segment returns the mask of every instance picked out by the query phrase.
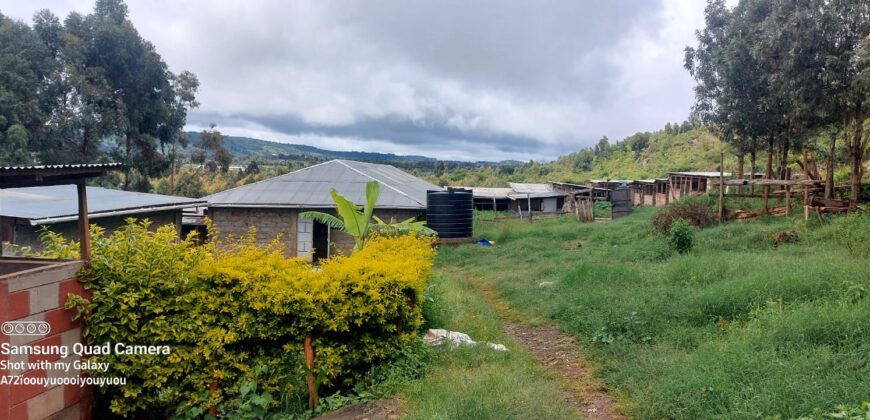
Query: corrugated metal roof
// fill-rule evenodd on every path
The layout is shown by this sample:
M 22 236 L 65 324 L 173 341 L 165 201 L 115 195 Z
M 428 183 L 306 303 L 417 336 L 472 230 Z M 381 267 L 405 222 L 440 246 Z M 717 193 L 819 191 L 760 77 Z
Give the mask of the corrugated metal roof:
M 0 167 L 0 174 L 20 172 L 41 171 L 45 170 L 50 171 L 68 169 L 115 169 L 123 167 L 123 164 L 119 163 L 102 163 L 98 164 L 68 164 L 46 165 L 14 166 L 4 166 Z
M 674 175 L 687 176 L 704 177 L 708 178 L 717 177 L 721 176 L 719 172 L 711 172 L 713 171 L 707 172 L 701 171 L 693 172 L 669 172 L 669 174 Z M 731 177 L 731 172 L 724 172 L 723 176 L 727 177 Z
M 374 179 L 382 185 L 376 207 L 381 208 L 426 209 L 426 191 L 443 189 L 389 165 L 366 163 L 347 160 L 333 160 L 283 175 L 214 194 L 205 198 L 212 207 L 277 207 L 300 208 L 330 208 L 335 206 L 329 191 L 334 189 L 346 198 L 355 203 L 360 204 L 365 202 L 365 185 Z
M 472 193 L 475 198 L 490 198 L 503 199 L 508 198 L 509 194 L 514 193 L 513 189 L 509 188 L 487 187 L 462 187 L 464 188 L 472 190 Z
M 32 225 L 64 221 L 77 217 L 78 210 L 77 187 L 73 185 L 59 185 L 35 187 L 0 189 L 0 215 L 30 220 Z M 206 203 L 202 200 L 163 195 L 116 190 L 89 186 L 87 190 L 88 212 L 90 218 L 105 217 L 118 212 L 131 215 L 152 210 L 163 210 L 201 205 Z
M 555 192 L 552 184 L 532 183 L 509 183 L 513 192 L 508 196 L 513 199 L 532 198 L 544 198 L 565 196 L 566 194 L 562 192 Z

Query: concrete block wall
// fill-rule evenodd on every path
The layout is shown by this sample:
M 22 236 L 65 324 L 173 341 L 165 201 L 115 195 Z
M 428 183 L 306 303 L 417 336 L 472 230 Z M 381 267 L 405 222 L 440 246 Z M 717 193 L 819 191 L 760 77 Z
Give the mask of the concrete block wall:
M 221 238 L 225 238 L 230 235 L 237 238 L 246 235 L 251 227 L 255 227 L 257 232 L 256 237 L 257 242 L 264 245 L 270 243 L 277 234 L 281 234 L 286 257 L 297 257 L 297 237 L 299 209 L 233 208 L 213 207 L 209 209 L 209 214 Z M 354 241 L 351 236 L 343 232 L 333 229 L 330 233 L 332 247 L 330 251 L 332 255 L 339 250 L 346 255 L 352 250 Z M 391 220 L 400 221 L 410 218 L 424 215 L 423 210 L 377 210 L 374 214 L 386 222 Z M 306 209 L 327 212 L 335 215 L 334 209 Z
M 76 278 L 76 274 L 82 263 L 78 261 L 69 261 L 0 276 L 0 323 L 11 321 L 44 321 L 50 325 L 50 331 L 44 335 L 8 335 L 0 332 L 0 343 L 8 343 L 12 346 L 68 346 L 71 354 L 73 345 L 82 341 L 82 320 L 72 321 L 73 312 L 64 309 L 68 293 L 82 295 L 86 293 Z M 16 385 L 0 384 L 0 419 L 45 420 L 87 420 L 91 419 L 92 388 L 73 385 L 61 385 L 50 387 L 39 385 Z M 9 377 L 21 375 L 28 378 L 77 376 L 81 373 L 73 369 L 69 371 L 55 370 L 0 369 L 0 376 Z M 51 362 L 60 361 L 60 355 L 0 355 L 1 361 L 38 363 L 43 360 Z M 70 354 L 64 362 L 73 362 L 78 357 Z
M 269 244 L 278 234 L 282 234 L 281 240 L 284 245 L 285 256 L 295 257 L 297 248 L 296 238 L 297 228 L 297 216 L 300 210 L 294 209 L 231 208 L 213 207 L 209 209 L 209 214 L 222 240 L 230 236 L 236 238 L 245 237 L 251 227 L 256 227 L 256 242 L 262 245 Z

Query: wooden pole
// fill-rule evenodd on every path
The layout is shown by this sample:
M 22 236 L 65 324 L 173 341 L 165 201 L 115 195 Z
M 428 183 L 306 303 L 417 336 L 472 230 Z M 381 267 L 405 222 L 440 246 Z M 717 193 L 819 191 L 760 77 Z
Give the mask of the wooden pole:
M 309 409 L 314 410 L 318 403 L 319 398 L 317 392 L 317 387 L 314 372 L 314 365 L 315 355 L 313 345 L 313 339 L 311 335 L 307 335 L 304 340 L 304 351 L 306 359 L 306 365 L 308 368 L 307 384 L 309 389 Z
M 85 182 L 84 180 L 80 180 L 77 185 L 79 229 L 80 241 L 80 259 L 81 259 L 87 262 L 90 260 L 90 240 L 89 223 L 87 201 L 87 192 Z
M 786 185 L 785 189 L 786 193 L 786 216 L 788 217 L 790 216 L 791 204 L 791 185 Z
M 723 222 L 724 216 L 724 153 L 720 153 L 720 166 L 719 189 L 719 199 L 718 216 L 718 220 L 720 224 Z
M 532 214 L 531 203 L 530 194 L 527 194 L 527 199 L 529 216 L 528 219 L 531 223 L 532 220 Z

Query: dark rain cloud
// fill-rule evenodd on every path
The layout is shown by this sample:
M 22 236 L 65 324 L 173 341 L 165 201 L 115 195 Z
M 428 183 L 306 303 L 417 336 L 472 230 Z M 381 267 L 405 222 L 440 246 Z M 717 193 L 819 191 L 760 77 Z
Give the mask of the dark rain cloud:
M 637 131 L 658 129 L 666 123 L 684 119 L 692 102 L 691 79 L 681 67 L 682 48 L 693 41 L 693 30 L 702 24 L 703 1 L 691 0 L 551 1 L 344 1 L 214 0 L 210 1 L 128 0 L 131 18 L 144 37 L 152 41 L 174 71 L 188 69 L 200 76 L 200 108 L 190 113 L 190 128 L 197 129 L 215 122 L 224 133 L 340 148 L 476 159 L 548 159 L 595 143 L 604 134 L 614 140 Z M 45 7 L 64 17 L 70 10 L 89 12 L 93 0 L 35 0 L 0 5 L 4 13 L 27 21 L 35 10 Z

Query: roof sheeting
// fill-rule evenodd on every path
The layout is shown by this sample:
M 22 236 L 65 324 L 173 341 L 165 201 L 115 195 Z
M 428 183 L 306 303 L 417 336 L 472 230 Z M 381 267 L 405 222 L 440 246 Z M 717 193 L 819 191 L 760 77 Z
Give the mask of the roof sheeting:
M 481 187 L 470 187 L 474 198 L 500 199 L 504 199 L 508 198 L 510 194 L 514 192 L 512 188 L 503 188 Z
M 565 196 L 566 194 L 562 192 L 556 192 L 551 184 L 533 183 L 509 183 L 513 192 L 508 196 L 513 199 L 532 198 L 545 198 Z
M 0 216 L 28 219 L 32 225 L 60 222 L 76 219 L 78 214 L 77 186 L 73 185 L 48 186 L 0 189 Z M 116 190 L 89 186 L 87 190 L 88 212 L 90 218 L 98 218 L 118 214 L 133 214 L 195 206 L 204 204 L 203 200 L 163 195 Z
M 211 207 L 275 207 L 298 208 L 331 208 L 335 206 L 330 194 L 333 189 L 352 202 L 357 203 L 365 203 L 365 187 L 367 183 L 374 180 L 382 184 L 376 208 L 426 209 L 426 192 L 430 190 L 442 191 L 443 189 L 389 165 L 366 163 L 347 160 L 332 160 L 283 175 L 213 194 L 205 198 Z
M 693 172 L 669 172 L 669 175 L 674 175 L 695 177 L 714 178 L 718 178 L 721 174 L 718 172 L 707 172 L 701 171 Z M 731 172 L 724 172 L 723 177 L 731 177 Z

